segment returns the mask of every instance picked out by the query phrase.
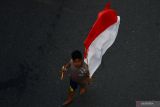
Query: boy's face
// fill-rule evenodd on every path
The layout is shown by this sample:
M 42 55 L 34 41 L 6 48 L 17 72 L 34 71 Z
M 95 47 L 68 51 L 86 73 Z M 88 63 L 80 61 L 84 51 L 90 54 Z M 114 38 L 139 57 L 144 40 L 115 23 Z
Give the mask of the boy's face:
M 82 59 L 77 59 L 73 60 L 73 63 L 76 68 L 77 68 L 81 67 L 82 63 Z

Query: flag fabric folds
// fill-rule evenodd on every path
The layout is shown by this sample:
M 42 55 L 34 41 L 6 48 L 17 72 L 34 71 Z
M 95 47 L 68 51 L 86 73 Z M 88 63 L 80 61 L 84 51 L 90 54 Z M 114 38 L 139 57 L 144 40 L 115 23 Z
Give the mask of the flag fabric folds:
M 102 57 L 105 53 L 108 48 L 112 45 L 116 38 L 118 32 L 120 21 L 120 17 L 118 16 L 117 15 L 116 11 L 112 9 L 110 9 L 110 4 L 107 4 L 105 8 L 100 12 L 99 13 L 97 19 L 91 29 L 87 37 L 84 42 L 85 49 L 84 56 L 84 61 L 88 64 L 90 75 L 91 78 L 92 76 L 96 70 L 100 65 L 101 63 Z

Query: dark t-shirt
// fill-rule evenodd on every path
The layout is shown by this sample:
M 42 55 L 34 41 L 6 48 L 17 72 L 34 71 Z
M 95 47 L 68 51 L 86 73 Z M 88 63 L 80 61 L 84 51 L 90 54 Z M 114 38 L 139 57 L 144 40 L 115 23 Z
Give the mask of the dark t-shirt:
M 69 76 L 73 81 L 81 83 L 82 82 L 87 78 L 89 77 L 89 73 L 88 66 L 84 61 L 82 65 L 80 68 L 76 68 L 73 64 L 72 59 L 69 63 L 70 65 L 68 69 L 68 72 Z

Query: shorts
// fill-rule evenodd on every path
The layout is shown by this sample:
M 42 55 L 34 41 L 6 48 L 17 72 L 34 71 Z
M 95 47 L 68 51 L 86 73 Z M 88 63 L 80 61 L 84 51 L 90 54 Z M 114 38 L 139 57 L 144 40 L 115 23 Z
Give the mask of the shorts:
M 84 84 L 78 83 L 76 82 L 71 79 L 70 80 L 70 86 L 69 90 L 70 92 L 74 92 L 78 87 L 78 86 L 82 87 L 86 87 L 86 84 L 82 83 Z

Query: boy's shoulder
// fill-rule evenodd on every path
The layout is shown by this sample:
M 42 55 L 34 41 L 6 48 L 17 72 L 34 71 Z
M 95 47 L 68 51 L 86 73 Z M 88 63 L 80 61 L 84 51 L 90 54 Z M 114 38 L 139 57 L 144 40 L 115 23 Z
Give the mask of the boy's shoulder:
M 84 61 L 83 63 L 83 68 L 87 70 L 88 70 L 88 66 Z
M 71 58 L 70 61 L 67 63 L 72 64 L 73 62 L 73 60 Z
M 86 67 L 88 67 L 88 64 L 84 62 L 83 61 L 83 65 Z

